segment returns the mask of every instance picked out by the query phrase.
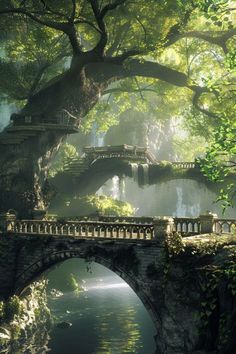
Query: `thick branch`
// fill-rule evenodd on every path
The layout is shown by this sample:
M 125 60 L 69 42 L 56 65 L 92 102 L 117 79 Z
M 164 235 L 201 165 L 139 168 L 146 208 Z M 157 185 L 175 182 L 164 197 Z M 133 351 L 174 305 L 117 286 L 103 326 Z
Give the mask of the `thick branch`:
M 221 47 L 226 54 L 227 52 L 227 48 L 226 43 L 229 39 L 235 35 L 236 35 L 236 28 L 225 32 L 221 32 L 216 36 L 214 36 L 215 32 L 203 31 L 204 32 L 198 31 L 192 31 L 184 33 L 179 33 L 175 34 L 170 37 L 169 38 L 165 45 L 166 47 L 171 45 L 178 41 L 179 39 L 184 38 L 198 38 Z
M 119 88 L 113 88 L 107 89 L 102 92 L 102 95 L 117 93 L 127 92 L 128 93 L 140 93 L 140 91 L 143 92 L 149 92 L 156 93 L 158 92 L 154 89 L 148 88 L 141 88 L 135 89 L 131 88 L 129 89 L 121 88 L 117 87 Z
M 127 1 L 125 0 L 116 0 L 113 4 L 109 4 L 105 6 L 104 7 L 101 12 L 101 18 L 103 19 L 108 12 L 115 9 L 120 5 L 124 4 Z
M 98 0 L 89 0 L 90 3 L 98 26 L 101 32 L 101 37 L 98 43 L 94 49 L 94 52 L 96 52 L 102 55 L 104 54 L 104 50 L 108 40 L 108 37 L 104 20 L 104 18 L 108 12 L 115 9 L 120 5 L 121 5 L 127 1 L 125 0 L 118 0 L 111 4 L 104 6 L 102 10 L 99 9 L 99 5 Z
M 194 91 L 197 87 L 188 85 L 188 80 L 187 75 L 183 73 L 160 64 L 155 62 L 148 61 L 142 62 L 136 59 L 130 59 L 124 63 L 119 63 L 112 58 L 108 58 L 103 61 L 105 62 L 96 63 L 92 63 L 86 66 L 86 70 L 87 76 L 91 78 L 99 83 L 120 80 L 129 77 L 133 77 L 138 76 L 142 77 L 158 79 L 180 87 L 187 87 Z
M 76 11 L 76 0 L 72 0 L 72 10 L 70 18 L 71 23 L 72 22 L 74 22 Z
M 185 87 L 183 86 L 188 86 L 187 80 L 187 76 L 185 74 L 178 71 L 162 65 L 161 64 L 149 61 L 141 62 L 140 61 L 135 59 L 132 59 L 128 61 L 127 65 L 124 69 L 124 75 L 128 77 L 129 76 L 138 76 L 155 78 L 169 83 L 178 86 Z

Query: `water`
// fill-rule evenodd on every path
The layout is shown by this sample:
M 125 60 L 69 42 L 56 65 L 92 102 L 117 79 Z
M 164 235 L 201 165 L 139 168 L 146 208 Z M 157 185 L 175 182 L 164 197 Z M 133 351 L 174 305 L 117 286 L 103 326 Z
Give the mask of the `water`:
M 73 292 L 66 292 L 59 298 L 49 296 L 49 306 L 53 314 L 56 318 L 55 323 L 59 323 L 65 320 L 73 324 L 70 328 L 62 329 L 55 326 L 50 334 L 51 338 L 48 345 L 51 354 L 120 354 L 124 353 L 141 354 L 155 354 L 155 345 L 154 341 L 155 329 L 152 321 L 141 301 L 129 286 L 119 277 L 98 264 L 94 264 L 95 274 L 89 275 L 83 283 L 86 287 L 86 291 L 82 292 L 78 295 Z M 100 278 L 103 273 L 104 277 Z M 105 273 L 101 270 L 105 269 Z

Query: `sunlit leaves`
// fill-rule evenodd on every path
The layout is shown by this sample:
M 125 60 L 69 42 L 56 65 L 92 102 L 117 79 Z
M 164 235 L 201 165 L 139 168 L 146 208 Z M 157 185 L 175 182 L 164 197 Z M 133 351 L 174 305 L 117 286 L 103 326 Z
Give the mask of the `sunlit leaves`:
M 227 0 L 199 0 L 199 7 L 203 12 L 206 18 L 211 22 L 208 23 L 212 23 L 216 26 L 223 28 L 230 29 L 234 27 L 234 24 L 235 16 L 231 9 L 235 7 L 235 1 Z
M 225 117 L 221 119 L 221 123 L 214 135 L 214 140 L 213 142 L 207 151 L 205 158 L 200 161 L 202 170 L 207 177 L 214 182 L 222 182 L 229 173 L 236 171 L 236 121 L 231 121 Z M 222 202 L 223 211 L 228 207 L 232 205 L 232 199 L 235 193 L 235 184 L 229 184 L 226 188 L 222 189 L 217 200 Z

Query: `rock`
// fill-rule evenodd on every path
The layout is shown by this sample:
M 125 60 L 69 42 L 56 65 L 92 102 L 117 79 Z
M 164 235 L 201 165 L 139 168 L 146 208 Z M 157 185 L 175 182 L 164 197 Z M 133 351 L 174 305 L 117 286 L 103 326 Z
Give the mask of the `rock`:
M 72 325 L 72 323 L 66 321 L 62 321 L 62 322 L 56 324 L 56 327 L 62 329 L 70 328 Z

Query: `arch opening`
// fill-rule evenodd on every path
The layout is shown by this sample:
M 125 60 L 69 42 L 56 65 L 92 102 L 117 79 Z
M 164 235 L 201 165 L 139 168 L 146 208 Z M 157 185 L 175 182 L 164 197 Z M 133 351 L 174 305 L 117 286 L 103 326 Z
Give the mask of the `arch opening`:
M 76 257 L 56 264 L 54 268 L 49 268 L 43 273 L 45 277 L 49 279 L 48 290 L 49 307 L 56 318 L 54 327 L 51 334 L 51 339 L 48 345 L 52 354 L 55 354 L 63 351 L 72 354 L 77 354 L 78 352 L 82 354 L 122 352 L 139 354 L 144 353 L 155 353 L 154 335 L 156 334 L 154 324 L 151 318 L 151 314 L 143 304 L 144 298 L 130 287 L 126 278 L 126 282 L 113 271 L 109 270 L 109 264 L 104 265 L 101 260 L 89 263 L 80 257 Z M 60 323 L 70 323 L 73 325 L 66 330 L 60 330 Z M 74 282 L 77 282 L 81 291 L 73 291 Z

